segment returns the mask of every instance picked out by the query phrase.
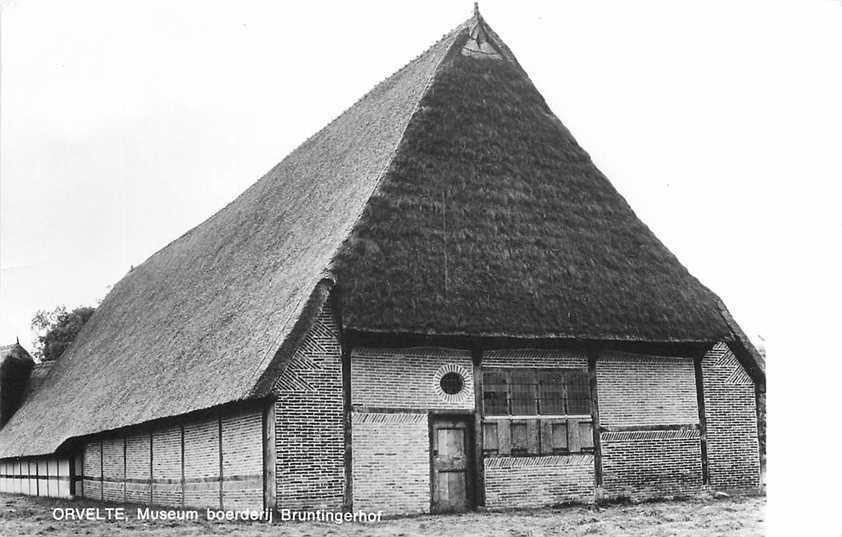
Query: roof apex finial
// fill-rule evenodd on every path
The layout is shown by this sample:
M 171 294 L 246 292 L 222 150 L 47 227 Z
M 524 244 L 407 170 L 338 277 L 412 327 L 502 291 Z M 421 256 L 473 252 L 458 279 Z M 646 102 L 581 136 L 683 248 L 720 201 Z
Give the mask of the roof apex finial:
M 478 1 L 475 1 L 474 3 L 474 7 L 473 14 L 475 19 L 479 20 L 481 17 L 478 6 Z

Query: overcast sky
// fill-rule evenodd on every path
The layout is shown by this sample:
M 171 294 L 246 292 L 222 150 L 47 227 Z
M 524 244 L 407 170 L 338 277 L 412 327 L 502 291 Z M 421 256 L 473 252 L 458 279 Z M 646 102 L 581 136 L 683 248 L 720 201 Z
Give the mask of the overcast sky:
M 2 21 L 2 199 L 0 203 L 0 343 L 19 337 L 27 347 L 31 342 L 28 324 L 36 309 L 95 303 L 130 268 L 222 207 L 300 143 L 369 90 L 471 14 L 472 2 L 155 2 L 56 2 L 21 0 L 6 3 Z M 805 175 L 840 178 L 839 162 L 826 158 L 840 138 L 842 84 L 838 69 L 842 12 L 837 1 L 773 4 L 766 2 L 679 4 L 675 2 L 481 2 L 482 13 L 517 56 L 550 105 L 643 220 L 697 277 L 721 296 L 755 342 L 770 337 L 768 280 L 761 278 L 777 239 L 769 230 L 781 216 L 767 201 L 771 187 L 798 184 Z
M 408 2 L 339 2 L 79 1 L 5 0 L 2 15 L 2 94 L 0 102 L 0 344 L 18 337 L 30 347 L 29 321 L 37 309 L 95 303 L 130 268 L 221 208 L 309 136 L 471 14 L 472 1 Z M 825 347 L 810 352 L 805 346 L 839 332 L 840 204 L 837 186 L 842 180 L 842 6 L 839 0 L 662 2 L 651 1 L 509 2 L 482 0 L 481 12 L 512 50 L 553 109 L 640 216 L 698 278 L 720 295 L 755 342 L 789 336 L 795 343 L 781 350 L 777 373 L 806 392 L 769 413 L 787 424 L 832 435 L 825 423 L 809 428 L 810 408 L 839 408 L 834 384 L 820 390 L 816 384 L 842 375 Z M 806 434 L 771 443 L 795 458 L 803 459 Z M 827 467 L 816 473 L 772 466 L 772 470 L 829 479 Z M 798 364 L 821 362 L 822 376 Z M 839 509 L 818 510 L 813 502 L 810 512 L 832 517 Z
M 408 3 L 386 2 L 52 2 L 31 0 L 6 3 L 2 21 L 2 221 L 0 342 L 19 337 L 29 345 L 28 323 L 36 309 L 95 303 L 130 268 L 226 204 L 297 145 L 470 14 L 471 2 Z M 827 160 L 840 138 L 840 6 L 839 2 L 757 3 L 596 2 L 484 2 L 483 15 L 513 50 L 551 106 L 636 211 L 697 277 L 721 295 L 751 336 L 769 338 L 769 283 L 761 277 L 777 238 L 769 231 L 780 215 L 766 200 L 775 184 L 798 184 L 805 175 L 840 178 L 839 162 Z

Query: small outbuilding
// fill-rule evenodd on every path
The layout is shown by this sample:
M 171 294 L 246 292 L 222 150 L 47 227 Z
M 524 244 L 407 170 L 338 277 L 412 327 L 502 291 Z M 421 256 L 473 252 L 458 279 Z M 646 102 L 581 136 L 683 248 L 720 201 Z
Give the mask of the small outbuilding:
M 477 12 L 305 142 L 225 208 L 150 257 L 116 284 L 69 348 L 0 431 L 0 490 L 172 506 L 232 508 L 349 509 L 399 514 L 539 506 L 622 497 L 640 498 L 759 487 L 756 393 L 765 389 L 764 363 L 716 295 L 693 277 L 637 216 L 550 109 L 513 54 Z

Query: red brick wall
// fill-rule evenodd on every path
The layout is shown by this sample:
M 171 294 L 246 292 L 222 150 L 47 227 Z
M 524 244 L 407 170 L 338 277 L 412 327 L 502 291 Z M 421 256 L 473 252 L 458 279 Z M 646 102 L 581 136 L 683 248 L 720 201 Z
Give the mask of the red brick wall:
M 433 348 L 385 349 L 354 348 L 351 356 L 352 402 L 354 406 L 423 409 L 455 409 L 472 410 L 474 406 L 472 358 L 469 351 Z M 441 376 L 452 370 L 458 372 L 464 379 L 464 389 L 453 397 L 441 391 L 440 384 Z
M 678 424 L 697 424 L 699 420 L 695 382 L 694 364 L 691 358 L 658 357 L 612 352 L 600 355 L 596 363 L 599 403 L 600 421 L 603 426 L 665 425 Z
M 430 467 L 428 417 L 425 413 L 410 414 L 390 413 L 354 413 L 352 417 L 353 445 L 353 508 L 369 511 L 381 510 L 389 515 L 396 514 L 428 513 L 430 509 Z
M 314 508 L 338 509 L 342 507 L 344 496 L 344 402 L 343 398 L 341 352 L 337 323 L 329 305 L 325 305 L 302 344 L 296 351 L 275 386 L 278 397 L 275 408 L 276 450 L 276 501 L 278 507 L 295 509 Z
M 750 488 L 759 486 L 759 454 L 754 383 L 725 344 L 718 344 L 703 357 L 702 364 L 702 373 L 706 421 L 706 436 L 709 474 L 712 487 L 728 489 L 737 488 Z
M 493 509 L 539 507 L 550 506 L 573 502 L 582 503 L 592 503 L 594 499 L 594 465 L 593 454 L 532 457 L 492 457 L 484 459 L 486 507 Z

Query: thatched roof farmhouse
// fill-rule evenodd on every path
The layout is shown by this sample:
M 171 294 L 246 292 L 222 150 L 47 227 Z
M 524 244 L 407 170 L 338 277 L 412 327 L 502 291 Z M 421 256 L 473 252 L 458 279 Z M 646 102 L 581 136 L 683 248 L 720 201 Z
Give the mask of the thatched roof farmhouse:
M 0 431 L 3 490 L 176 505 L 379 508 L 397 513 L 522 506 L 757 485 L 757 439 L 754 394 L 766 385 L 762 361 L 717 296 L 691 275 L 637 216 L 550 109 L 507 46 L 477 12 L 302 144 L 230 204 L 150 257 L 116 284 L 68 350 Z M 396 455 L 376 455 L 374 446 L 392 442 Z M 398 481 L 396 494 L 383 491 L 383 480 Z M 650 454 L 649 463 L 628 453 Z

